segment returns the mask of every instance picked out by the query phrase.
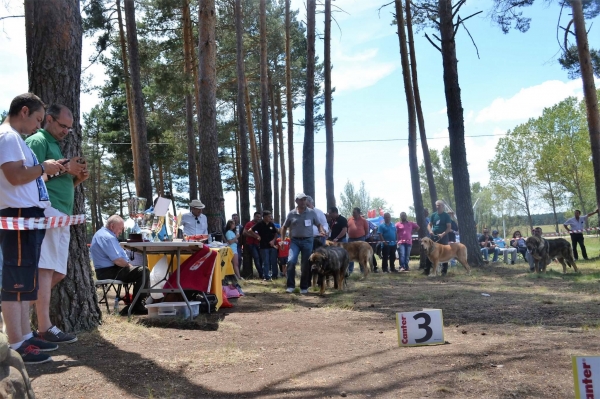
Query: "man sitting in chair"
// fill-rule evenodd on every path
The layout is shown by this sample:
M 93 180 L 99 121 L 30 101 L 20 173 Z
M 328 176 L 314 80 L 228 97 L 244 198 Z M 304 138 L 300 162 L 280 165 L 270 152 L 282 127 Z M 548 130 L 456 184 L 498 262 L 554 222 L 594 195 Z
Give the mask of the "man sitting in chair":
M 492 230 L 492 237 L 496 246 L 499 250 L 499 251 L 503 253 L 504 257 L 504 263 L 508 263 L 508 253 L 511 257 L 511 262 L 510 264 L 514 265 L 516 260 L 517 254 L 517 249 L 512 247 L 507 247 L 504 238 L 500 237 L 498 230 Z
M 107 219 L 106 225 L 95 233 L 93 237 L 90 249 L 90 253 L 95 267 L 97 280 L 115 279 L 128 283 L 133 283 L 133 298 L 135 298 L 140 288 L 142 288 L 142 280 L 145 273 L 146 288 L 149 282 L 149 271 L 147 267 L 141 266 L 135 267 L 130 264 L 130 260 L 126 253 L 121 247 L 117 237 L 123 232 L 124 226 L 124 221 L 119 215 L 113 215 Z M 132 310 L 132 314 L 147 314 L 147 310 L 142 303 L 146 295 L 141 295 Z M 129 306 L 127 306 L 121 311 L 121 315 L 128 315 Z
M 488 229 L 484 229 L 482 235 L 478 240 L 481 247 L 481 252 L 483 256 L 485 264 L 489 262 L 489 253 L 494 253 L 493 257 L 492 262 L 496 262 L 498 260 L 498 256 L 500 251 L 497 247 L 493 239 L 489 235 Z

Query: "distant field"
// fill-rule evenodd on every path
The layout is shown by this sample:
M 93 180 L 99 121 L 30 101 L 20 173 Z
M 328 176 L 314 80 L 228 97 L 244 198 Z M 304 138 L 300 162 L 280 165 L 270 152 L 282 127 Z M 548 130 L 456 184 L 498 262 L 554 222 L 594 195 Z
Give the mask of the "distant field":
M 531 233 L 528 226 L 522 225 L 524 226 L 519 226 L 511 227 L 506 229 L 506 238 L 512 237 L 514 231 L 519 231 L 525 236 L 529 236 Z M 544 233 L 555 233 L 555 225 L 537 225 L 533 227 L 541 227 Z M 559 232 L 566 233 L 566 231 L 563 226 L 564 225 L 559 224 Z M 588 234 L 597 236 L 597 231 L 592 231 Z M 502 230 L 500 227 L 499 229 L 498 229 L 502 236 Z M 490 229 L 495 229 L 495 226 Z

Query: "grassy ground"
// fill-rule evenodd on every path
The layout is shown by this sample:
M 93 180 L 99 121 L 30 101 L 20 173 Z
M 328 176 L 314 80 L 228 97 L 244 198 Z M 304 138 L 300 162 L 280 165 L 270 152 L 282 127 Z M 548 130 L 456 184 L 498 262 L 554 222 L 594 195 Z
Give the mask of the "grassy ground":
M 106 315 L 103 325 L 94 331 L 80 334 L 78 343 L 62 346 L 54 355 L 55 363 L 28 367 L 37 396 L 45 398 L 270 398 L 322 398 L 347 396 L 353 398 L 568 398 L 574 395 L 569 355 L 600 355 L 600 260 L 578 261 L 580 272 L 563 274 L 561 265 L 552 263 L 545 275 L 528 274 L 528 266 L 522 261 L 513 266 L 495 262 L 467 276 L 461 266 L 451 268 L 446 278 L 424 276 L 417 271 L 398 274 L 371 274 L 366 280 L 356 272 L 350 277 L 347 291 L 334 291 L 330 287 L 322 297 L 312 288 L 308 295 L 286 294 L 283 278 L 270 283 L 252 280 L 243 283 L 246 296 L 235 301 L 233 309 L 223 309 L 216 315 L 202 315 L 193 323 L 169 320 L 158 323 L 139 318 L 130 319 Z M 438 308 L 443 310 L 447 344 L 429 347 L 398 348 L 395 321 L 396 312 L 420 310 L 424 308 Z M 600 242 L 586 239 L 590 256 L 598 256 Z M 411 267 L 416 269 L 419 265 L 413 260 Z

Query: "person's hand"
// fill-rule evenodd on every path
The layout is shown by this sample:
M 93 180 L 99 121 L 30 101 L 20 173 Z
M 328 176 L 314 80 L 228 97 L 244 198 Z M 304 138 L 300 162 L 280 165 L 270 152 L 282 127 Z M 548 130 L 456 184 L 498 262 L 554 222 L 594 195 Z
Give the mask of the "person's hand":
M 334 242 L 338 242 L 338 238 L 334 238 L 333 241 Z
M 74 157 L 69 160 L 69 161 L 65 166 L 68 173 L 74 176 L 79 177 L 84 170 L 87 170 L 87 164 L 86 164 L 84 159 L 80 157 Z
M 65 167 L 64 166 L 59 163 L 61 162 L 51 159 L 43 162 L 42 164 L 44 168 L 45 173 L 49 176 L 55 175 L 56 174 L 60 172 L 64 172 L 65 171 Z

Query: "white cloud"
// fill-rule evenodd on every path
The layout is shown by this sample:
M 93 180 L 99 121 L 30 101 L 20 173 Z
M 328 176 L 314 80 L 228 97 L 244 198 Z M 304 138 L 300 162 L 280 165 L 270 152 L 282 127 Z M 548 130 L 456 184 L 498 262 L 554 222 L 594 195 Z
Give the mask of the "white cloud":
M 355 53 L 346 53 L 339 51 L 333 56 L 332 83 L 336 89 L 336 93 L 360 89 L 374 85 L 383 78 L 389 75 L 400 66 L 395 62 L 391 62 L 379 61 L 376 59 L 379 51 L 377 48 L 371 48 Z
M 550 80 L 542 83 L 538 85 L 522 89 L 512 97 L 507 99 L 503 98 L 497 98 L 491 104 L 480 111 L 477 115 L 475 122 L 494 122 L 524 120 L 541 115 L 544 108 L 551 106 L 570 96 L 576 96 L 581 97 L 582 85 L 580 80 L 576 80 L 565 82 L 554 80 Z

